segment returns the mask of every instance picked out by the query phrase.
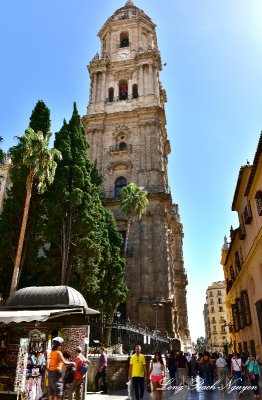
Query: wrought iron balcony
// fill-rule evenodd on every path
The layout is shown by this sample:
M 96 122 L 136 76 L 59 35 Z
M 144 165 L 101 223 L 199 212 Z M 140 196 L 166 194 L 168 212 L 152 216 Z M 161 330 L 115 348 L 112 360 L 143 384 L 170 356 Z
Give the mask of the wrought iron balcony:
M 135 99 L 139 97 L 139 95 L 137 94 L 129 94 L 123 93 L 118 96 L 114 96 L 106 98 L 106 103 L 110 103 L 112 102 L 126 100 Z
M 243 213 L 245 224 L 250 224 L 252 220 L 253 216 L 252 214 L 252 210 L 250 204 L 247 204 L 244 210 L 244 213 Z
M 246 236 L 246 232 L 244 223 L 241 223 L 238 229 L 239 235 L 240 240 L 244 240 Z
M 120 144 L 112 146 L 110 146 L 109 153 L 118 152 L 123 152 L 132 150 L 132 146 L 131 144 L 121 143 Z

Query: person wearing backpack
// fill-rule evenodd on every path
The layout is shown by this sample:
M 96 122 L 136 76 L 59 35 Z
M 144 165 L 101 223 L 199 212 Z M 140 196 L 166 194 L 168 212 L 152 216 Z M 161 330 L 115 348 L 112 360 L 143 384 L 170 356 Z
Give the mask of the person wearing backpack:
M 82 349 L 79 345 L 76 349 L 76 353 L 77 355 L 75 361 L 76 368 L 75 373 L 74 379 L 68 391 L 68 400 L 72 400 L 73 398 L 73 394 L 75 393 L 76 400 L 81 400 L 82 396 L 83 379 L 85 376 L 87 372 L 88 367 L 91 363 L 82 353 Z

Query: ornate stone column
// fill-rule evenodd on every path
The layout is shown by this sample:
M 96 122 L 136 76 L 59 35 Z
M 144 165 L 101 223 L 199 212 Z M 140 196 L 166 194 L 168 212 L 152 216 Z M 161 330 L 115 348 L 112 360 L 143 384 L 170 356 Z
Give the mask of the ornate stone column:
M 92 103 L 95 103 L 96 101 L 96 97 L 97 81 L 97 73 L 94 73 L 92 79 Z
M 101 90 L 101 95 L 100 100 L 101 102 L 105 102 L 105 88 L 106 76 L 106 72 L 104 71 L 102 71 L 102 75 Z
M 159 90 L 159 86 L 158 73 L 157 69 L 155 69 L 154 73 L 155 77 L 154 75 L 155 89 L 155 94 L 158 98 L 160 95 Z
M 128 98 L 132 98 L 132 80 L 130 77 L 128 80 Z
M 142 29 L 141 24 L 139 24 L 138 31 L 138 47 L 141 48 L 142 48 Z
M 115 77 L 114 88 L 114 97 L 120 96 L 119 95 L 119 84 L 117 79 Z
M 148 93 L 149 95 L 153 94 L 153 71 L 152 64 L 149 64 L 149 82 Z
M 139 68 L 139 96 L 144 96 L 144 79 L 143 70 L 143 66 L 142 64 Z

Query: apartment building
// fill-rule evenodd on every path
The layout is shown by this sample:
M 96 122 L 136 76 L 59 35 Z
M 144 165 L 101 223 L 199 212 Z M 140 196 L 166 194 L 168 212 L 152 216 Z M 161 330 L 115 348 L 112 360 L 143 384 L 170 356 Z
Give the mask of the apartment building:
M 226 325 L 227 317 L 225 302 L 226 296 L 226 286 L 224 281 L 219 281 L 217 282 L 213 282 L 212 285 L 207 288 L 206 293 L 206 303 L 204 306 L 204 313 L 206 336 L 208 346 L 208 350 L 213 352 L 224 351 L 228 351 L 230 346 L 230 338 L 229 329 Z
M 230 328 L 234 349 L 240 352 L 243 351 L 255 354 L 262 354 L 262 252 L 262 133 L 261 133 L 253 163 L 252 165 L 244 165 L 240 169 L 232 204 L 232 211 L 238 212 L 239 226 L 235 229 L 231 226 L 230 233 L 230 242 L 225 241 L 222 251 L 222 256 L 221 263 L 223 267 L 226 286 L 226 303 L 229 316 L 228 325 Z

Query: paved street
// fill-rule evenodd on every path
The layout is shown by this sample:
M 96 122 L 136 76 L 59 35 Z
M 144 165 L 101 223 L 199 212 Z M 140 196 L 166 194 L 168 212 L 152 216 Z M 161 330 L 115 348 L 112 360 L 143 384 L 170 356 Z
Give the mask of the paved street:
M 252 390 L 245 390 L 241 396 L 234 390 L 229 394 L 230 390 L 224 391 L 217 388 L 214 390 L 201 390 L 198 384 L 190 387 L 185 386 L 183 387 L 177 387 L 172 390 L 167 390 L 163 392 L 163 400 L 198 400 L 221 400 L 225 399 L 232 400 L 236 400 L 240 398 L 244 400 L 248 400 L 254 398 Z M 128 394 L 127 389 L 125 390 L 118 391 L 105 394 L 101 394 L 89 392 L 87 394 L 87 398 L 90 400 L 124 400 L 128 399 Z M 144 400 L 152 400 L 154 395 L 145 392 Z M 262 400 L 262 383 L 260 380 L 260 397 Z

